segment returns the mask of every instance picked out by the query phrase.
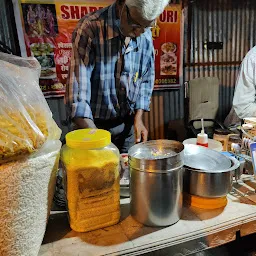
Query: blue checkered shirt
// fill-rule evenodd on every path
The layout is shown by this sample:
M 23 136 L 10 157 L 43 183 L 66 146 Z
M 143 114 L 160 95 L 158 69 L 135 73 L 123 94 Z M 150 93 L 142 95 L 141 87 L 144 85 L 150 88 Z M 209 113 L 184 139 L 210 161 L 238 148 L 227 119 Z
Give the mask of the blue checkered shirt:
M 126 47 L 123 39 L 120 33 L 119 26 L 120 22 L 116 16 L 116 3 L 108 7 L 87 15 L 80 20 L 73 34 L 73 48 L 68 80 L 66 94 L 66 103 L 69 107 L 71 118 L 78 117 L 108 120 L 134 113 L 138 109 L 149 111 L 150 100 L 154 85 L 155 70 L 154 61 L 154 50 L 151 31 L 148 29 L 139 37 L 130 40 L 129 45 Z

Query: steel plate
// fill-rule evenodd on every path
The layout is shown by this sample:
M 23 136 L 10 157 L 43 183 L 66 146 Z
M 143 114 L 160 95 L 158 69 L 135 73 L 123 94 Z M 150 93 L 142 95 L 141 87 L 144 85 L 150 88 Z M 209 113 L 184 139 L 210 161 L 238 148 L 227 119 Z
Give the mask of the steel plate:
M 231 166 L 231 161 L 229 158 L 222 154 L 218 152 L 201 146 L 193 145 L 185 145 L 184 156 L 184 164 L 189 167 L 195 169 L 203 170 L 205 172 L 212 172 L 210 173 L 220 170 L 225 170 L 230 168 Z

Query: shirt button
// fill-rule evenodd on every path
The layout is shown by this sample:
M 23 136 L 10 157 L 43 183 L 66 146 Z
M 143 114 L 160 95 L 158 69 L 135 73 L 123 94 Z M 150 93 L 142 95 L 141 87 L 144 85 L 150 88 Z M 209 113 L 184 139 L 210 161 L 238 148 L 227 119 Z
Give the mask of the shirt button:
M 126 90 L 124 89 L 126 88 L 121 88 L 122 91 Z

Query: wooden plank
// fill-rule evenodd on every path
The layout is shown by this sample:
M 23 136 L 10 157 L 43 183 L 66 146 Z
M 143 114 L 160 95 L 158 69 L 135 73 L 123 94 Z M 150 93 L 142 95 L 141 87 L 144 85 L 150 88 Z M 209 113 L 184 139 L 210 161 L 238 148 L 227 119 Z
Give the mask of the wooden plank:
M 245 236 L 256 233 L 256 220 L 252 221 L 248 223 L 245 223 L 241 226 L 240 230 L 240 234 L 242 237 Z
M 39 256 L 54 255 L 69 255 L 68 253 L 77 252 L 71 255 L 91 255 L 95 256 L 100 255 L 136 255 L 161 249 L 165 249 L 177 253 L 183 248 L 190 248 L 196 240 L 198 245 L 200 240 L 204 245 L 203 248 L 209 248 L 216 247 L 234 240 L 237 231 L 240 231 L 242 236 L 248 235 L 256 232 L 256 194 L 245 193 L 252 190 L 246 185 L 241 184 L 235 184 L 238 190 L 228 196 L 228 205 L 224 208 L 213 210 L 204 210 L 184 205 L 181 220 L 174 225 L 165 228 L 155 227 L 147 227 L 137 222 L 130 216 L 129 199 L 121 200 L 121 213 L 122 215 L 120 223 L 114 226 L 86 233 L 78 233 L 70 230 L 67 220 L 67 216 L 64 213 L 51 215 L 45 237 L 45 243 L 41 248 Z
M 185 64 L 185 67 L 203 67 L 218 66 L 229 66 L 240 65 L 241 63 L 240 61 L 224 62 L 216 62 L 212 61 L 214 62 L 207 62 L 195 63 Z
M 239 227 L 235 227 L 230 229 L 221 231 L 220 232 L 209 235 L 206 238 L 208 247 L 211 248 L 217 247 L 224 244 L 234 241 L 236 238 L 236 232 L 239 231 Z

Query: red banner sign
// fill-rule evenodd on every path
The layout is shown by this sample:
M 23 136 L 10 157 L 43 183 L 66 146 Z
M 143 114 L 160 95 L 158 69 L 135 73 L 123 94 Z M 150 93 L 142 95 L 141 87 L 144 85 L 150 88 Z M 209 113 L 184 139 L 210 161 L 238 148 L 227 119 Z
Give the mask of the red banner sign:
M 23 31 L 26 49 L 25 56 L 34 56 L 40 62 L 42 70 L 40 80 L 40 85 L 45 97 L 59 97 L 64 95 L 65 91 L 72 46 L 71 41 L 71 35 L 78 21 L 85 15 L 111 4 L 113 1 L 104 1 L 104 4 L 82 3 L 76 4 L 58 0 L 20 0 L 20 6 Z M 154 41 L 156 61 L 156 72 L 155 89 L 178 87 L 180 83 L 181 65 L 182 61 L 181 57 L 182 49 L 181 30 L 182 24 L 181 20 L 182 10 L 180 5 L 169 5 L 159 18 L 156 27 L 152 29 L 152 34 Z

